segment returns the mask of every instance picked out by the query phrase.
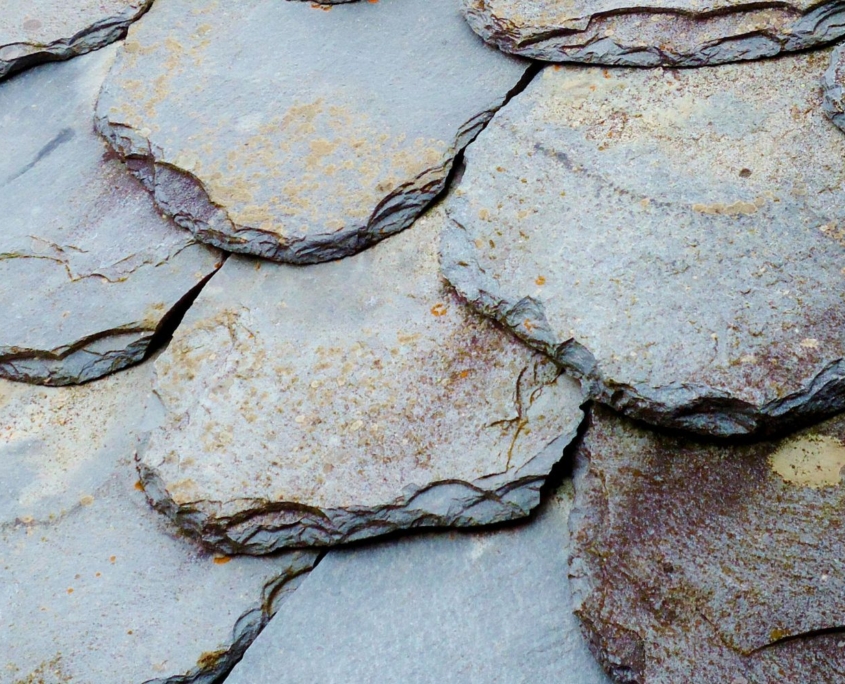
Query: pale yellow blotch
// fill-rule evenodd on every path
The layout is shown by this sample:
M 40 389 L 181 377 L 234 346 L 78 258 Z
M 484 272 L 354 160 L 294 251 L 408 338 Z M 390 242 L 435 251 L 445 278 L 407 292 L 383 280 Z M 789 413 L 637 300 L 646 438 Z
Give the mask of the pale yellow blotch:
M 840 485 L 840 472 L 845 464 L 845 445 L 834 437 L 822 435 L 813 435 L 796 438 L 785 443 L 770 456 L 769 462 L 772 469 L 787 483 L 805 487 L 820 488 Z
M 737 201 L 730 204 L 717 203 L 709 205 L 699 204 L 693 204 L 692 209 L 697 212 L 706 214 L 734 216 L 743 215 L 750 215 L 757 212 L 758 206 L 754 203 L 741 201 Z

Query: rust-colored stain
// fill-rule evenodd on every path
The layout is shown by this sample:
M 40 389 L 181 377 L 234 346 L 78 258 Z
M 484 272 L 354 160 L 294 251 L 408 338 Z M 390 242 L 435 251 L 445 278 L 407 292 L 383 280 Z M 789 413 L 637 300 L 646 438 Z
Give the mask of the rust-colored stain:
M 135 483 L 134 488 L 139 491 L 144 491 L 144 486 L 143 484 L 140 480 Z
M 541 275 L 536 278 L 535 282 L 537 286 L 541 286 L 545 285 L 547 279 L 543 276 Z
M 437 303 L 431 308 L 431 312 L 434 316 L 439 317 L 445 316 L 448 312 L 448 308 L 445 304 L 441 303 Z
M 219 565 L 224 565 L 230 562 L 232 558 L 228 556 L 215 556 L 213 560 L 214 564 Z

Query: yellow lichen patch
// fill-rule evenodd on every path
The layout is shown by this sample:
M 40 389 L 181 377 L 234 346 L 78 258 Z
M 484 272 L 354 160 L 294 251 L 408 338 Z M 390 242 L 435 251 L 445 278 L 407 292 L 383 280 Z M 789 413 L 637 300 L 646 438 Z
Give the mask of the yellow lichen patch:
M 734 216 L 743 215 L 751 215 L 757 212 L 758 208 L 757 204 L 751 202 L 737 201 L 730 204 L 718 203 L 707 205 L 699 203 L 693 204 L 692 209 L 697 212 L 706 214 Z
M 839 485 L 841 480 L 840 472 L 845 463 L 845 445 L 834 437 L 823 435 L 811 435 L 797 438 L 786 442 L 771 455 L 769 461 L 771 468 L 785 481 L 791 484 L 807 487 L 820 488 Z

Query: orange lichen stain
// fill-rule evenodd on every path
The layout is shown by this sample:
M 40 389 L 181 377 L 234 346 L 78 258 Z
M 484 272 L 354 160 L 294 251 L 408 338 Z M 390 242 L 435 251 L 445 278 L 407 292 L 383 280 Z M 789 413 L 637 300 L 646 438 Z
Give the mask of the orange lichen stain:
M 219 663 L 221 659 L 227 655 L 227 650 L 221 649 L 222 650 L 212 651 L 202 653 L 197 662 L 197 666 L 202 670 L 208 670 L 214 668 Z
M 143 483 L 139 480 L 134 485 L 134 489 L 138 490 L 139 491 L 144 491 L 144 487 Z
M 447 306 L 443 303 L 439 303 L 434 305 L 431 309 L 432 314 L 437 317 L 441 317 L 447 314 L 448 310 Z
M 213 563 L 217 565 L 224 565 L 228 563 L 232 560 L 230 556 L 215 556 L 213 559 Z
M 529 318 L 524 320 L 523 325 L 524 326 L 526 330 L 531 331 L 536 327 Z
M 109 559 L 109 560 L 112 564 L 116 562 L 116 556 L 111 556 Z
M 459 373 L 459 377 L 463 379 L 468 377 L 470 373 L 469 370 L 464 370 Z
M 541 275 L 536 278 L 535 282 L 537 286 L 541 286 L 545 285 L 547 279 L 543 276 Z
M 72 594 L 74 593 L 74 589 L 72 588 L 68 588 L 67 590 L 67 594 Z
M 780 640 L 789 635 L 789 631 L 780 629 L 775 629 L 770 632 L 769 638 L 771 642 L 775 642 Z

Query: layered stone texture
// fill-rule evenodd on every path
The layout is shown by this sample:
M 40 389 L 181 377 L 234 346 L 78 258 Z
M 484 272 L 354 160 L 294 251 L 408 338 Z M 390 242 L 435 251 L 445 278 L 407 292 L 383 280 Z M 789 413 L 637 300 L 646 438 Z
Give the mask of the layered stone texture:
M 321 262 L 353 254 L 408 226 L 444 187 L 455 156 L 473 138 L 521 79 L 528 65 L 484 45 L 466 26 L 453 0 L 390 0 L 319 7 L 309 3 L 254 0 L 226 4 L 188 0 L 159 0 L 143 22 L 134 27 L 100 101 L 98 126 L 153 194 L 158 205 L 201 240 L 226 249 L 292 263 Z
M 0 239 L 0 291 L 4 320 L 0 333 L 0 378 L 52 385 L 83 383 L 142 360 L 152 340 L 174 311 L 220 266 L 220 254 L 195 240 L 157 212 L 150 196 L 92 129 L 97 93 L 116 54 L 113 46 L 69 62 L 38 67 L 1 84 L 0 95 L 0 214 L 4 218 Z
M 438 209 L 408 231 L 351 259 L 307 268 L 230 259 L 197 300 L 156 367 L 155 395 L 150 405 L 152 432 L 138 463 L 149 497 L 182 527 L 225 552 L 265 553 L 287 546 L 336 544 L 412 527 L 487 524 L 524 516 L 539 503 L 539 488 L 576 433 L 582 417 L 580 388 L 550 362 L 469 309 L 438 279 L 437 236 L 445 218 Z
M 161 516 L 149 508 L 132 465 L 142 405 L 150 387 L 151 364 L 144 365 L 81 387 L 47 388 L 0 381 L 0 478 L 4 491 L 0 503 L 0 613 L 4 627 L 0 634 L 0 680 L 7 682 L 102 682 L 115 681 L 183 684 L 216 682 L 230 669 L 317 558 L 313 552 L 301 551 L 266 559 L 215 557 L 176 534 Z
M 0 79 L 12 72 L 43 62 L 67 59 L 103 47 L 123 36 L 128 26 L 145 12 L 153 0 L 6 0 L 0 13 Z
M 556 682 L 560 684 L 610 684 L 589 652 L 574 615 L 566 577 L 569 552 L 567 521 L 573 498 L 571 483 L 567 482 L 545 502 L 532 523 L 504 530 L 475 533 L 428 534 L 373 546 L 330 552 L 274 618 L 227 681 L 233 684 L 276 684 L 310 682 L 345 684 L 352 682 L 413 682 L 417 684 L 513 682 Z
M 767 4 L 745 0 L 711 0 L 704 2 L 685 0 L 606 0 L 587 2 L 583 0 L 463 0 L 466 17 L 473 29 L 487 41 L 507 52 L 542 60 L 645 67 L 665 66 L 692 67 L 763 58 L 825 44 L 842 36 L 844 11 L 841 3 L 804 1 Z
M 451 219 L 443 238 L 444 275 L 466 299 L 582 378 L 592 396 L 632 416 L 654 424 L 716 435 L 749 434 L 784 429 L 805 417 L 835 413 L 845 402 L 843 299 L 845 291 L 843 223 L 845 139 L 822 113 L 819 79 L 828 65 L 828 50 L 761 62 L 684 71 L 550 67 L 495 118 L 466 155 L 467 170 L 447 206 Z
M 842 633 L 845 604 L 845 533 L 841 513 L 845 498 L 840 472 L 845 462 L 845 417 L 841 416 L 778 441 L 739 446 L 718 445 L 659 434 L 599 407 L 592 412 L 586 436 L 576 452 L 576 505 L 570 520 L 573 539 L 571 578 L 575 607 L 595 652 L 616 681 L 644 684 L 687 682 L 839 682 L 845 674 Z

